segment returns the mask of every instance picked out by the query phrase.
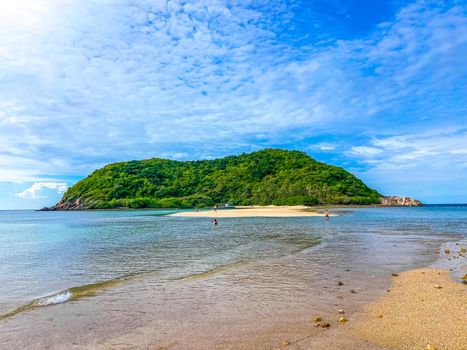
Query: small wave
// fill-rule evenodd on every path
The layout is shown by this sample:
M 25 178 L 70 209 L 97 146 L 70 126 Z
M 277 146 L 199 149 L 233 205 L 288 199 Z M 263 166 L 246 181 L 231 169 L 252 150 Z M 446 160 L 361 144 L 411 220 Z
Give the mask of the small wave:
M 233 263 L 214 268 L 207 271 L 192 274 L 180 277 L 178 280 L 187 280 L 206 279 L 214 276 L 228 271 L 239 267 L 245 265 L 245 261 L 239 261 Z
M 23 312 L 41 307 L 51 306 L 77 300 L 82 298 L 95 296 L 98 292 L 109 288 L 118 286 L 128 282 L 129 280 L 143 274 L 136 275 L 130 275 L 110 280 L 74 287 L 43 297 L 31 301 L 11 311 L 1 314 L 0 315 L 0 320 L 2 320 L 16 315 Z
M 66 291 L 58 293 L 53 295 L 38 299 L 37 302 L 37 306 L 42 306 L 53 305 L 63 303 L 70 300 L 71 299 L 73 294 L 70 290 L 66 290 Z

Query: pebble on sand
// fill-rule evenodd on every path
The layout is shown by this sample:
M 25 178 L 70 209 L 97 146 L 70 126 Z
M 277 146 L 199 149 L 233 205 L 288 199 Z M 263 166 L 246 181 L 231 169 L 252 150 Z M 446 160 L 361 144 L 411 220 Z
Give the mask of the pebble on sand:
M 323 321 L 321 322 L 320 322 L 316 324 L 315 323 L 315 327 L 328 328 L 329 328 L 332 326 L 328 323 Z
M 348 319 L 347 319 L 343 317 L 342 317 L 340 318 L 339 318 L 338 322 L 339 322 L 343 323 L 348 322 Z

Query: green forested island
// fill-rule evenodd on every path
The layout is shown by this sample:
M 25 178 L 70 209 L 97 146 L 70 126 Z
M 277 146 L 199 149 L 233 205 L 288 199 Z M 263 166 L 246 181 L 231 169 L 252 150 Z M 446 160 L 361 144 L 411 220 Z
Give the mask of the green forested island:
M 156 158 L 138 161 L 132 161 L 110 164 L 94 172 L 68 189 L 59 203 L 50 209 L 96 209 L 119 208 L 182 208 L 205 207 L 227 204 L 234 205 L 307 205 L 332 204 L 378 204 L 382 196 L 375 190 L 368 187 L 359 179 L 342 168 L 329 165 L 316 161 L 303 152 L 274 149 L 266 149 L 256 152 L 211 160 L 187 161 L 179 161 Z

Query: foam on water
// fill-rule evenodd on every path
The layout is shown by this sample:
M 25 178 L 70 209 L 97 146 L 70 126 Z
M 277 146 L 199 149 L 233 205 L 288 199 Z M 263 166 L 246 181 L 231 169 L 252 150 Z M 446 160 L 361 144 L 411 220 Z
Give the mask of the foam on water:
M 35 299 L 18 307 L 15 309 L 0 315 L 0 320 L 11 317 L 23 312 L 41 307 L 51 306 L 77 300 L 83 298 L 96 296 L 95 295 L 100 291 L 113 287 L 121 285 L 127 282 L 131 279 L 137 277 L 137 275 L 125 276 L 110 280 L 74 287 L 46 296 Z
M 42 298 L 37 300 L 37 306 L 42 306 L 53 305 L 63 303 L 68 301 L 72 299 L 73 294 L 70 290 L 66 290 L 66 291 Z

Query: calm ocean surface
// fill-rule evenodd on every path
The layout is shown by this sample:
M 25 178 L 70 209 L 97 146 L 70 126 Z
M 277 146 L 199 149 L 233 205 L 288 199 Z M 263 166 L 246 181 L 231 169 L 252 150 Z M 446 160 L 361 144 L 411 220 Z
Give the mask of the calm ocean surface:
M 417 208 L 371 208 L 334 210 L 339 215 L 326 222 L 322 217 L 288 218 L 240 218 L 220 219 L 218 227 L 212 227 L 208 218 L 167 217 L 163 211 L 40 212 L 30 211 L 0 211 L 0 331 L 4 321 L 56 307 L 60 304 L 82 300 L 80 306 L 126 284 L 125 292 L 118 296 L 123 302 L 128 292 L 150 287 L 161 287 L 187 279 L 202 279 L 246 266 L 249 272 L 238 273 L 234 284 L 238 289 L 247 277 L 252 279 L 245 286 L 257 285 L 256 289 L 273 290 L 280 288 L 272 282 L 268 285 L 268 278 L 288 266 L 283 275 L 291 278 L 303 272 L 310 279 L 351 270 L 362 274 L 367 270 L 374 275 L 398 271 L 434 262 L 433 247 L 423 248 L 422 242 L 433 240 L 437 248 L 442 241 L 464 239 L 467 232 L 467 206 L 429 206 Z M 308 286 L 299 287 L 302 279 L 299 275 L 293 285 L 305 290 Z M 409 258 L 415 250 L 418 254 L 416 258 Z

